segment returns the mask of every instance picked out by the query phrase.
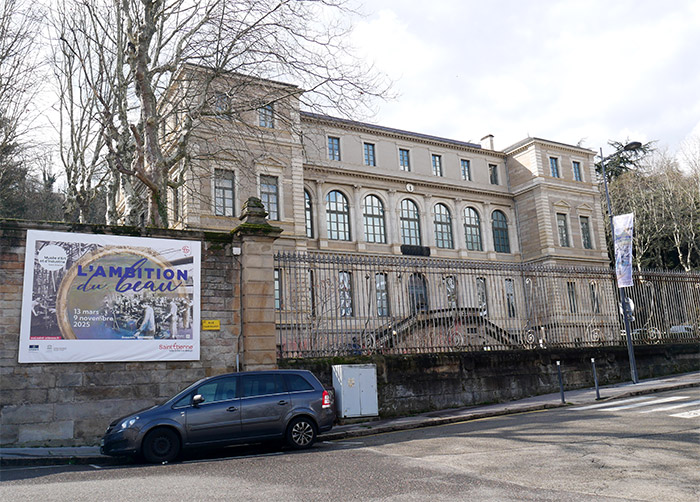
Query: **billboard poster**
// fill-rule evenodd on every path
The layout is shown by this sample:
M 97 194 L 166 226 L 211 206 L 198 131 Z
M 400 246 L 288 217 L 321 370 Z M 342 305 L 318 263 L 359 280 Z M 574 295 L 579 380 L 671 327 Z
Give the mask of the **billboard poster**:
M 633 213 L 613 216 L 615 258 L 618 288 L 629 287 L 633 286 L 633 267 L 632 263 L 633 249 Z
M 29 230 L 27 234 L 20 335 L 19 363 L 149 361 L 199 360 L 200 344 L 200 298 L 201 246 L 200 241 L 193 241 Z

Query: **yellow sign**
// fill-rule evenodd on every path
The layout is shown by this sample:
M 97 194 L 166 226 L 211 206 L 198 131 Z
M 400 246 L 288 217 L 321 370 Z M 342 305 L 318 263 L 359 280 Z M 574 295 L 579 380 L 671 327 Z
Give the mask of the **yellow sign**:
M 220 330 L 220 320 L 202 320 L 202 330 Z

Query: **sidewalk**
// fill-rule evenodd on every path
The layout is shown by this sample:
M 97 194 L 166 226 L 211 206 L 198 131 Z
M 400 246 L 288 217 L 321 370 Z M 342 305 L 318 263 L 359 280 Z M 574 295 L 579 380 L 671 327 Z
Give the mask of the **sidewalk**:
M 596 402 L 595 388 L 565 391 L 566 404 L 562 404 L 559 393 L 546 394 L 506 403 L 436 411 L 408 417 L 368 421 L 360 421 L 334 427 L 332 431 L 320 436 L 320 440 L 336 440 L 370 435 L 380 433 L 440 425 L 475 419 L 571 405 L 577 405 Z M 104 456 L 99 453 L 99 447 L 20 448 L 0 448 L 0 467 L 19 466 L 86 464 L 114 465 L 125 463 L 123 459 Z M 641 381 L 637 384 L 627 383 L 601 387 L 600 394 L 601 400 L 609 400 L 664 391 L 700 386 L 700 372 L 685 374 Z

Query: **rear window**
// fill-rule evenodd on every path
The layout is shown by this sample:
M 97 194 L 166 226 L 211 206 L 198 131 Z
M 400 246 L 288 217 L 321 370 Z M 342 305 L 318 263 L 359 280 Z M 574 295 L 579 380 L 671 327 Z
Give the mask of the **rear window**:
M 294 374 L 285 374 L 284 376 L 287 388 L 289 392 L 300 392 L 305 391 L 314 390 L 313 385 L 308 382 L 305 378 L 300 375 Z

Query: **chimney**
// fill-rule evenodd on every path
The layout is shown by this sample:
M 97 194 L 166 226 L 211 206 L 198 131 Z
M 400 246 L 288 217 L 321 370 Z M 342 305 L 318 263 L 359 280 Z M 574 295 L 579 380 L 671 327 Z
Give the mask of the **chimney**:
M 491 134 L 489 134 L 480 139 L 480 143 L 482 148 L 488 149 L 490 150 L 494 150 L 494 136 Z

